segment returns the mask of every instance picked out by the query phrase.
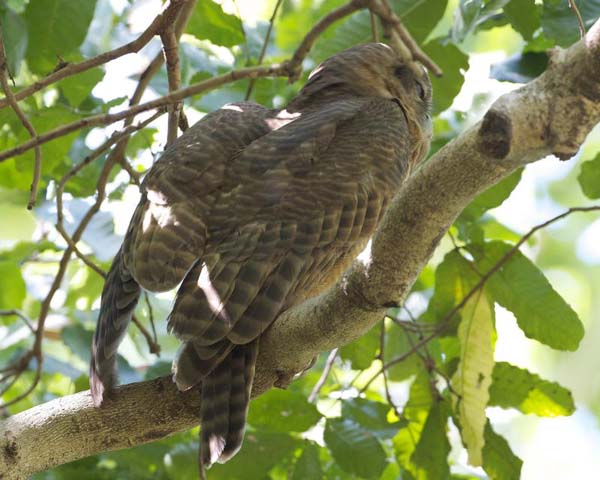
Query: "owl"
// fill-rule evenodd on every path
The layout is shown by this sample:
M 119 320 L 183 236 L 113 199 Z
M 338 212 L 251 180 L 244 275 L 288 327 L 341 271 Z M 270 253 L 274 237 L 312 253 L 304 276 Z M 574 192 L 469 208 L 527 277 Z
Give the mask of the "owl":
M 431 133 L 431 86 L 425 69 L 416 62 L 403 60 L 386 44 L 370 43 L 353 47 L 324 61 L 311 74 L 306 84 L 285 108 L 277 111 L 251 102 L 230 103 L 204 117 L 169 146 L 145 176 L 141 196 L 122 245 L 113 262 L 102 293 L 101 307 L 92 347 L 90 382 L 94 401 L 98 406 L 105 400 L 116 383 L 116 353 L 142 290 L 160 292 L 178 288 L 168 321 L 168 330 L 182 342 L 173 364 L 173 378 L 180 390 L 198 389 L 201 396 L 201 464 L 225 461 L 236 453 L 242 444 L 260 337 L 281 312 L 323 292 L 339 278 L 372 236 L 396 191 L 427 152 Z

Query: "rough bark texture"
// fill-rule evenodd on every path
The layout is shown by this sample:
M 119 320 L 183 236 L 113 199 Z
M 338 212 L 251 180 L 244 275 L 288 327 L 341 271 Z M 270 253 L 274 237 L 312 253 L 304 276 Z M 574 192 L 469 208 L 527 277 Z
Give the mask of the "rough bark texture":
M 253 396 L 259 395 L 274 385 L 284 385 L 318 353 L 353 341 L 381 319 L 389 302 L 401 302 L 447 229 L 459 213 L 478 193 L 494 184 L 519 167 L 550 154 L 566 159 L 573 155 L 600 118 L 600 22 L 596 22 L 585 39 L 566 50 L 553 50 L 547 71 L 536 80 L 516 91 L 501 97 L 484 116 L 483 120 L 442 149 L 410 179 L 395 200 L 372 243 L 371 258 L 366 262 L 357 261 L 340 282 L 326 293 L 284 313 L 262 339 Z M 154 440 L 198 424 L 199 400 L 194 393 L 180 394 L 168 378 L 119 387 L 115 400 L 98 409 L 93 407 L 89 392 L 83 392 L 52 401 L 16 415 L 0 423 L 0 479 L 21 479 L 29 474 L 100 452 L 125 448 Z

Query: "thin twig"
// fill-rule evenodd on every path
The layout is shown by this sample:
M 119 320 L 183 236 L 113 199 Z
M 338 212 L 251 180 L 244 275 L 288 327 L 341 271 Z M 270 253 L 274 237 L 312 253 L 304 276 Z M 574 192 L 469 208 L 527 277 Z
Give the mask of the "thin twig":
M 502 267 L 534 233 L 576 212 L 583 212 L 600 211 L 600 205 L 586 207 L 573 207 L 562 213 L 544 222 L 533 227 L 502 257 L 501 257 L 491 269 L 483 275 L 479 281 L 461 300 L 439 323 L 434 331 L 417 342 L 405 353 L 389 361 L 382 366 L 380 370 L 369 379 L 361 391 L 366 390 L 371 383 L 385 370 L 403 361 L 414 353 L 420 348 L 438 336 L 445 330 L 455 314 L 459 312 L 471 298 L 474 295 L 484 286 L 488 279 Z
M 95 115 L 62 126 L 39 135 L 35 141 L 31 140 L 13 148 L 0 153 L 0 162 L 7 159 L 23 153 L 38 145 L 43 144 L 82 128 L 101 125 L 107 125 L 125 119 L 130 119 L 139 113 L 178 102 L 186 98 L 244 78 L 287 76 L 292 83 L 300 76 L 302 62 L 319 35 L 334 22 L 366 6 L 370 0 L 352 0 L 347 4 L 333 11 L 318 22 L 307 34 L 290 60 L 281 64 L 262 66 L 249 67 L 233 70 L 225 74 L 208 79 L 178 90 L 159 98 L 139 105 L 135 105 L 121 112 Z M 144 82 L 149 81 L 145 77 Z
M 580 12 L 574 0 L 568 0 L 569 6 L 569 7 L 574 13 L 577 19 L 579 29 L 580 33 L 580 37 L 583 39 L 585 37 L 586 33 L 585 25 Z
M 144 295 L 147 308 L 148 316 L 152 331 L 154 342 L 158 344 L 157 334 L 155 326 L 153 308 L 151 304 L 148 292 L 144 290 Z
M 330 352 L 325 364 L 322 374 L 318 381 L 315 385 L 308 398 L 308 401 L 312 403 L 315 401 L 320 391 L 326 382 L 334 363 L 338 353 L 339 349 L 335 348 Z
M 22 312 L 20 310 L 16 309 L 11 309 L 7 310 L 0 310 L 0 316 L 16 316 L 20 318 L 26 325 L 31 332 L 35 334 L 35 329 L 34 329 L 32 320 Z
M 295 82 L 299 77 L 301 73 L 301 66 L 302 62 L 312 47 L 319 36 L 331 25 L 341 19 L 351 14 L 368 6 L 371 0 L 351 0 L 350 2 L 334 10 L 317 22 L 309 32 L 305 36 L 300 44 L 297 48 L 288 65 L 290 70 L 289 81 L 291 83 Z
M 157 99 L 133 106 L 120 112 L 94 115 L 56 128 L 40 135 L 35 140 L 30 140 L 16 147 L 0 153 L 0 162 L 25 152 L 35 147 L 83 128 L 102 125 L 108 125 L 127 118 L 131 118 L 140 113 L 169 105 L 180 101 L 190 96 L 245 78 L 279 76 L 288 76 L 289 71 L 288 63 L 265 66 L 251 67 L 231 71 L 225 74 L 208 79 L 178 90 Z
M 177 38 L 173 27 L 169 26 L 162 31 L 161 36 L 163 44 L 163 49 L 166 63 L 169 91 L 171 93 L 178 90 L 181 85 L 180 67 Z M 168 110 L 168 127 L 166 147 L 176 140 L 179 122 L 179 115 L 182 108 L 182 102 L 180 101 L 169 105 Z
M 387 374 L 387 370 L 382 372 L 385 394 L 389 404 L 393 409 L 398 417 L 401 417 L 401 412 L 395 403 L 391 395 Z M 385 349 L 386 337 L 385 319 L 381 322 L 380 343 L 380 348 L 379 357 L 382 364 L 385 362 Z
M 3 39 L 2 30 L 0 27 L 0 83 L 4 92 L 7 101 L 25 128 L 34 140 L 37 136 L 37 132 L 19 105 L 10 87 L 8 79 L 9 75 L 7 59 Z M 31 210 L 35 205 L 41 172 L 42 161 L 41 148 L 38 144 L 34 150 L 34 164 L 32 184 L 31 184 L 29 200 L 27 204 L 27 209 Z
M 280 6 L 283 0 L 277 0 L 273 12 L 269 21 L 269 23 L 261 49 L 258 59 L 257 65 L 261 65 L 263 61 L 270 38 L 274 24 L 275 18 L 278 12 Z M 249 82 L 245 97 L 245 100 L 249 100 L 255 83 L 255 79 L 251 79 Z
M 432 73 L 436 76 L 440 77 L 443 73 L 440 67 L 430 58 L 424 53 L 409 33 L 391 7 L 387 0 L 371 0 L 369 3 L 369 9 L 378 15 L 384 24 L 390 24 L 399 37 L 403 45 L 412 53 L 412 57 L 422 63 Z
M 15 99 L 19 101 L 30 96 L 35 93 L 52 84 L 67 77 L 80 73 L 109 62 L 130 53 L 135 53 L 139 51 L 152 40 L 155 35 L 166 25 L 171 24 L 178 13 L 185 3 L 183 0 L 171 0 L 168 6 L 159 14 L 139 37 L 131 42 L 115 49 L 111 51 L 100 54 L 90 59 L 77 63 L 69 63 L 28 87 L 14 94 Z M 0 109 L 9 105 L 8 98 L 4 99 L 0 99 Z
M 145 338 L 148 345 L 150 353 L 154 354 L 159 355 L 160 351 L 160 346 L 152 337 L 152 336 L 144 326 L 139 320 L 136 315 L 132 315 L 132 321 L 140 331 Z
M 369 10 L 370 20 L 371 25 L 372 39 L 375 43 L 379 42 L 379 39 L 378 30 L 376 18 L 374 12 L 371 10 Z

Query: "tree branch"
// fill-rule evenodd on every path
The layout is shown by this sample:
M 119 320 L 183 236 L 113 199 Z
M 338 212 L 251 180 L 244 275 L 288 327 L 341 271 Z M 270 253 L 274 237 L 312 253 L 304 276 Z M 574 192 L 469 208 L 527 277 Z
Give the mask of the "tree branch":
M 531 83 L 498 99 L 481 121 L 442 149 L 411 177 L 394 200 L 372 243 L 371 258 L 366 262 L 356 262 L 340 282 L 327 292 L 282 314 L 262 338 L 253 396 L 259 395 L 273 386 L 279 378 L 302 370 L 316 354 L 353 341 L 382 319 L 389 302 L 401 303 L 447 229 L 465 206 L 479 193 L 497 182 L 519 167 L 553 153 L 563 159 L 573 155 L 600 117 L 600 23 L 596 22 L 583 40 L 566 50 L 555 50 L 546 72 Z M 193 392 L 179 393 L 168 378 L 119 387 L 115 400 L 98 409 L 93 408 L 89 392 L 82 392 L 49 402 L 13 416 L 0 424 L 0 474 L 5 479 L 14 479 L 95 453 L 129 447 L 154 440 L 196 425 L 199 417 L 197 395 Z

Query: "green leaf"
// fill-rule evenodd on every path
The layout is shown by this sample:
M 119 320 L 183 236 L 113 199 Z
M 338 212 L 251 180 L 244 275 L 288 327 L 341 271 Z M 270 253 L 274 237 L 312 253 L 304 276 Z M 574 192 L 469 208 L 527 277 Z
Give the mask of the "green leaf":
M 430 383 L 430 379 L 427 372 L 423 371 L 417 375 L 411 386 L 410 390 L 409 399 L 403 410 L 403 416 L 407 419 L 408 423 L 407 427 L 401 428 L 393 440 L 394 451 L 398 462 L 401 467 L 415 477 L 418 468 L 412 462 L 412 456 L 419 441 L 420 437 L 428 416 L 429 411 L 433 402 Z
M 242 480 L 267 478 L 267 474 L 275 465 L 280 464 L 290 456 L 298 447 L 302 445 L 301 441 L 282 433 L 272 433 L 256 431 L 246 433 L 242 448 L 236 456 L 225 464 L 215 464 L 210 471 L 210 480 Z M 197 454 L 192 461 L 197 462 Z
M 576 350 L 584 334 L 584 328 L 576 313 L 553 288 L 540 270 L 518 250 L 488 280 L 487 287 L 497 303 L 514 313 L 519 326 L 526 336 L 559 350 Z M 493 241 L 478 247 L 469 248 L 475 258 L 479 271 L 485 273 L 492 269 L 511 249 L 511 245 L 498 241 Z
M 497 480 L 519 480 L 521 477 L 522 460 L 513 453 L 507 441 L 501 436 L 495 433 L 488 421 L 485 427 L 485 445 L 483 449 L 483 468 L 490 478 Z
M 422 316 L 421 320 L 427 322 L 438 323 L 447 319 L 446 317 L 479 280 L 478 274 L 474 271 L 473 266 L 469 261 L 462 257 L 458 251 L 454 250 L 445 255 L 444 259 L 438 266 L 435 273 L 435 289 L 426 311 Z M 460 312 L 457 312 L 456 319 L 460 318 Z
M 415 479 L 420 480 L 438 480 L 450 478 L 450 470 L 447 459 L 450 449 L 450 444 L 446 434 L 449 409 L 445 402 L 437 402 L 432 405 L 423 428 L 419 441 L 411 457 L 412 461 L 416 467 L 416 472 Z
M 342 401 L 342 418 L 349 419 L 359 424 L 382 440 L 389 439 L 395 436 L 400 426 L 402 426 L 402 422 L 389 423 L 387 420 L 387 415 L 390 410 L 390 405 L 369 400 L 364 398 L 353 398 Z
M 379 328 L 373 327 L 364 335 L 355 341 L 340 348 L 339 353 L 341 359 L 350 361 L 351 365 L 354 370 L 363 370 L 368 368 L 374 360 L 379 348 Z
M 356 475 L 362 478 L 379 478 L 386 465 L 386 455 L 381 445 L 373 433 L 351 420 L 343 418 L 332 418 L 327 420 L 324 435 L 324 439 L 336 462 L 342 469 L 348 473 Z
M 300 456 L 294 466 L 291 480 L 299 480 L 318 479 L 322 478 L 323 473 L 319 456 L 319 449 L 314 443 L 307 442 Z
M 488 210 L 498 207 L 508 198 L 520 181 L 522 176 L 523 168 L 519 168 L 510 175 L 492 187 L 479 194 L 465 209 L 461 215 L 474 219 L 479 217 Z
M 528 52 L 517 54 L 507 59 L 492 65 L 490 71 L 490 77 L 500 81 L 506 81 L 516 83 L 527 83 L 539 76 L 545 71 L 548 63 L 548 55 L 544 52 Z
M 97 0 L 79 0 L 75 2 L 68 0 L 36 0 L 29 2 L 25 12 L 25 17 L 29 33 L 29 43 L 26 56 L 29 67 L 32 72 L 39 74 L 47 74 L 58 64 L 58 57 L 65 58 L 70 54 L 75 52 L 84 40 L 93 16 Z
M 93 332 L 84 328 L 81 324 L 73 324 L 75 325 L 70 325 L 62 329 L 61 336 L 63 341 L 70 349 L 73 353 L 86 362 L 88 362 L 90 357 L 90 350 L 92 342 Z
M 600 198 L 600 152 L 596 157 L 581 164 L 581 172 L 577 178 L 583 192 L 589 199 L 596 199 Z
M 318 40 L 311 56 L 320 61 L 332 55 L 355 45 L 372 41 L 372 35 L 370 16 L 367 11 L 359 11 L 350 17 L 328 29 Z M 402 18 L 403 23 L 417 42 L 423 42 L 442 17 L 446 8 L 447 0 L 421 0 L 417 3 L 413 0 L 400 0 L 393 2 L 394 10 L 398 16 Z
M 313 404 L 309 403 L 304 395 L 286 390 L 278 389 L 272 389 L 251 402 L 248 418 L 248 423 L 255 427 L 268 431 L 283 432 L 304 432 L 314 425 L 321 417 L 317 409 Z
M 8 68 L 11 75 L 15 78 L 19 73 L 21 64 L 27 50 L 28 38 L 28 33 L 26 24 L 22 17 L 18 15 L 9 8 L 2 12 L 0 7 L 0 26 L 2 30 L 3 39 L 6 53 Z
M 573 12 L 569 8 L 568 0 L 544 0 L 541 21 L 544 32 L 547 37 L 556 41 L 559 46 L 566 47 L 579 40 L 579 30 L 577 18 Z M 583 19 L 586 29 L 590 28 L 600 16 L 600 0 L 580 0 L 575 2 Z
M 413 334 L 392 324 L 386 335 L 385 341 L 384 362 L 387 362 L 401 355 L 405 354 L 411 349 L 413 344 L 409 340 L 408 336 Z M 418 355 L 414 354 L 388 368 L 387 373 L 390 380 L 395 381 L 402 381 L 417 373 L 421 367 L 421 362 Z
M 469 463 L 474 466 L 480 466 L 482 462 L 482 450 L 484 442 L 484 429 L 486 421 L 485 409 L 489 399 L 489 389 L 492 379 L 492 372 L 494 365 L 494 349 L 493 345 L 494 331 L 494 313 L 493 306 L 487 298 L 484 291 L 480 290 L 469 299 L 463 308 L 463 316 L 458 329 L 458 336 L 461 343 L 461 351 L 459 364 L 456 372 L 452 379 L 452 384 L 456 394 L 453 398 L 454 407 L 457 412 L 460 424 L 461 436 L 468 452 Z
M 57 83 L 58 88 L 59 87 L 71 106 L 77 107 L 86 99 L 93 89 L 104 77 L 104 71 L 100 68 L 94 68 L 73 76 L 64 79 Z
M 540 15 L 540 10 L 536 7 L 535 0 L 510 0 L 504 7 L 504 13 L 515 30 L 519 32 L 525 40 L 531 40 L 535 31 L 541 26 Z
M 175 446 L 165 455 L 164 460 L 165 467 L 168 478 L 172 480 L 198 480 L 198 463 L 197 459 L 198 453 L 198 443 L 194 442 L 189 444 L 180 444 Z
M 230 47 L 244 42 L 244 35 L 241 22 L 239 18 L 233 15 L 227 14 L 223 11 L 222 7 L 211 0 L 204 0 L 197 3 L 188 24 L 186 31 L 199 39 L 209 39 L 213 44 Z
M 65 166 L 70 164 L 70 160 L 68 157 L 69 150 L 78 133 L 75 132 L 58 138 L 41 146 L 43 162 L 42 163 L 42 175 L 48 177 L 53 177 L 54 169 L 62 165 Z M 57 106 L 29 113 L 29 118 L 38 134 L 43 133 L 70 122 L 79 118 L 77 115 L 63 107 Z M 30 180 L 33 172 L 34 156 L 33 150 L 31 150 L 16 158 L 16 167 Z M 29 140 L 29 135 L 25 129 L 21 129 L 18 135 L 19 142 Z
M 20 309 L 24 300 L 26 295 L 26 286 L 19 267 L 15 262 L 9 261 L 0 261 L 0 309 Z
M 576 410 L 571 392 L 557 383 L 545 380 L 535 374 L 505 362 L 497 362 L 494 368 L 492 384 L 490 388 L 490 405 L 505 408 L 515 408 L 526 414 L 535 414 L 539 416 L 551 417 L 563 415 L 570 415 Z
M 455 45 L 448 43 L 444 44 L 443 40 L 439 39 L 435 39 L 422 46 L 425 52 L 444 72 L 443 77 L 439 78 L 430 76 L 434 93 L 433 100 L 433 113 L 437 114 L 449 108 L 461 89 L 464 82 L 464 77 L 462 72 L 468 70 L 468 57 L 458 49 Z
M 461 43 L 469 34 L 474 32 L 478 27 L 483 25 L 498 13 L 498 10 L 504 6 L 510 0 L 460 0 L 458 7 L 455 11 L 454 17 L 454 21 L 451 32 L 452 39 L 457 43 Z

